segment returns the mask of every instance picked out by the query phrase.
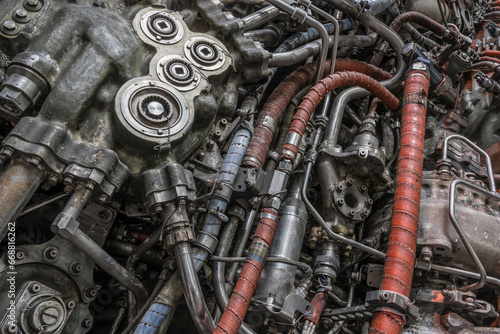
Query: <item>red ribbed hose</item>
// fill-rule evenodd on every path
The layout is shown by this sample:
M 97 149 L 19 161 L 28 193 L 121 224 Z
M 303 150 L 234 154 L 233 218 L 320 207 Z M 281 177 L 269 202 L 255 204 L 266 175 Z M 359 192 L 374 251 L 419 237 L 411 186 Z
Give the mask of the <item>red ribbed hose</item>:
M 415 259 L 419 213 L 423 162 L 426 109 L 425 105 L 429 88 L 429 74 L 422 70 L 412 70 L 407 74 L 405 82 L 402 116 L 401 141 L 393 209 L 386 259 L 380 289 L 396 292 L 408 297 L 411 289 Z M 400 334 L 404 325 L 403 318 L 387 309 L 375 312 L 369 332 L 379 334 Z
M 265 160 L 272 141 L 274 132 L 272 128 L 278 125 L 284 111 L 294 96 L 302 89 L 312 82 L 315 74 L 316 66 L 312 64 L 301 67 L 284 79 L 273 92 L 266 103 L 263 107 L 260 118 L 248 147 L 243 163 L 244 166 L 258 167 L 262 166 Z M 389 79 L 391 76 L 388 72 L 384 71 L 379 68 L 369 64 L 355 60 L 349 59 L 337 59 L 335 65 L 335 72 L 346 71 L 351 71 L 364 73 L 380 81 Z M 327 64 L 324 75 L 328 74 L 329 65 Z M 272 119 L 271 123 L 268 119 Z
M 500 57 L 500 51 L 494 50 L 486 50 L 480 55 L 485 56 L 496 57 Z
M 317 106 L 326 95 L 329 92 L 341 86 L 359 86 L 369 91 L 377 97 L 393 111 L 399 108 L 399 100 L 388 90 L 376 80 L 364 74 L 356 72 L 340 72 L 329 76 L 323 79 L 316 85 L 312 89 L 304 98 L 292 122 L 289 132 L 297 133 L 301 136 L 304 134 L 307 124 L 312 114 Z M 289 159 L 293 163 L 298 151 L 298 147 L 287 142 L 283 147 L 284 151 L 279 159 Z M 295 155 L 290 155 L 287 151 L 291 152 Z
M 214 333 L 221 334 L 236 334 L 242 323 L 263 269 L 263 265 L 273 241 L 278 224 L 278 213 L 274 209 L 266 208 L 261 211 L 265 218 L 261 218 L 249 250 L 249 254 L 228 304 L 220 320 Z M 292 123 L 289 133 L 295 132 L 301 136 L 305 133 L 305 126 L 314 110 L 327 93 L 340 86 L 349 85 L 359 86 L 368 90 L 375 95 L 392 110 L 396 110 L 399 106 L 399 100 L 376 80 L 364 74 L 353 72 L 341 72 L 329 76 L 321 80 L 306 96 L 300 105 Z M 290 144 L 285 144 L 282 148 L 298 152 L 297 146 Z M 288 159 L 288 157 L 281 155 L 280 159 Z

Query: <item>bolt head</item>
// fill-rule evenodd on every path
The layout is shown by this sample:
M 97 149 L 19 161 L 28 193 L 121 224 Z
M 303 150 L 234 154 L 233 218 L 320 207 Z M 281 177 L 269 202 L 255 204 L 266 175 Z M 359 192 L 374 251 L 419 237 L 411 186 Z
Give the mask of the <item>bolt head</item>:
M 27 11 L 23 9 L 19 9 L 15 11 L 15 15 L 20 18 L 26 18 L 27 16 Z
M 16 29 L 16 25 L 15 22 L 8 20 L 3 23 L 3 28 L 6 30 L 11 31 Z
M 36 293 L 40 291 L 41 288 L 39 284 L 35 283 L 34 283 L 30 285 L 29 289 L 32 293 Z
M 90 328 L 91 327 L 93 322 L 92 321 L 91 319 L 87 318 L 83 320 L 82 323 L 82 327 L 86 328 Z
M 57 308 L 53 307 L 49 307 L 45 309 L 41 315 L 41 320 L 44 325 L 52 325 L 57 322 L 57 321 L 60 316 L 59 310 Z
M 39 2 L 38 0 L 28 0 L 27 3 L 29 6 L 34 7 L 38 6 Z

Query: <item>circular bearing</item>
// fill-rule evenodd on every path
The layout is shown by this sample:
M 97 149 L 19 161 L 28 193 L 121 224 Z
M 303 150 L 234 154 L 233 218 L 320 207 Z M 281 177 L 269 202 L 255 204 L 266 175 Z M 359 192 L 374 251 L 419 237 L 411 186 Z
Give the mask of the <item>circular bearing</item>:
M 197 87 L 200 82 L 201 76 L 194 66 L 186 59 L 178 56 L 173 56 L 169 55 L 164 57 L 159 60 L 156 70 L 158 76 L 161 80 L 170 84 L 180 91 L 188 91 Z
M 157 143 L 163 139 L 166 141 L 172 141 L 181 137 L 186 130 L 191 125 L 193 118 L 190 114 L 187 103 L 180 93 L 159 81 L 147 80 L 144 80 L 133 83 L 128 83 L 123 86 L 117 96 L 117 115 L 121 123 L 131 132 L 142 139 L 153 141 Z
M 219 46 L 217 42 L 211 39 L 205 37 L 198 36 L 194 37 L 190 37 L 185 44 L 184 51 L 187 58 L 199 67 L 204 70 L 216 70 L 223 66 L 225 59 L 225 54 L 224 49 Z
M 152 11 L 145 14 L 141 17 L 140 26 L 145 35 L 154 41 L 163 44 L 173 44 L 181 40 L 183 33 L 183 27 L 181 22 L 175 16 L 163 11 Z

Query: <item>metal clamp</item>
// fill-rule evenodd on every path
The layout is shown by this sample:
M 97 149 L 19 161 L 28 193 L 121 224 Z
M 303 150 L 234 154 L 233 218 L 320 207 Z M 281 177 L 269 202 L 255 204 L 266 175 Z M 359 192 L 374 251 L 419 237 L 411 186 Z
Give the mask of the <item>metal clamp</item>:
M 375 307 L 375 310 L 386 307 L 396 311 L 402 315 L 406 315 L 409 321 L 414 321 L 418 318 L 419 314 L 419 308 L 410 302 L 409 298 L 403 295 L 396 292 L 385 290 L 375 290 L 367 293 L 365 301 L 367 303 L 371 306 Z

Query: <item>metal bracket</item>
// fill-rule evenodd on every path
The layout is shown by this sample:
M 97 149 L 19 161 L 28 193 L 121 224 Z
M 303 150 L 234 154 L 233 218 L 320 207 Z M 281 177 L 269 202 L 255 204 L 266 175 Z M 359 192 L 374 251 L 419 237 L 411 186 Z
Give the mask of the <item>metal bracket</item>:
M 395 311 L 407 316 L 409 321 L 414 321 L 418 318 L 419 314 L 419 308 L 414 305 L 410 302 L 409 298 L 403 295 L 396 292 L 384 290 L 375 290 L 367 293 L 366 297 L 365 302 L 377 310 L 381 307 L 386 307 L 395 310 Z

